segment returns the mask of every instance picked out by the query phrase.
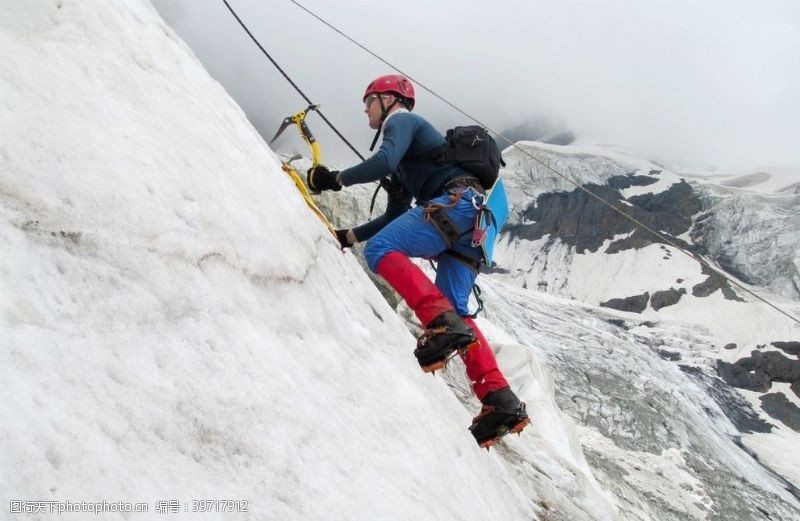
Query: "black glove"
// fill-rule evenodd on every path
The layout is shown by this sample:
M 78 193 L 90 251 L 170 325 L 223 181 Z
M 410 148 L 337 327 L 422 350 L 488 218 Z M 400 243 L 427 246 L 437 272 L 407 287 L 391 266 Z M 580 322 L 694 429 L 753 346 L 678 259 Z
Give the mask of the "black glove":
M 330 171 L 325 166 L 319 165 L 308 170 L 307 175 L 307 184 L 313 191 L 318 192 L 326 190 L 340 191 L 342 187 L 339 177 L 339 171 Z
M 342 248 L 348 248 L 353 246 L 353 243 L 350 243 L 347 238 L 348 230 L 344 229 L 339 229 L 335 231 L 338 240 Z

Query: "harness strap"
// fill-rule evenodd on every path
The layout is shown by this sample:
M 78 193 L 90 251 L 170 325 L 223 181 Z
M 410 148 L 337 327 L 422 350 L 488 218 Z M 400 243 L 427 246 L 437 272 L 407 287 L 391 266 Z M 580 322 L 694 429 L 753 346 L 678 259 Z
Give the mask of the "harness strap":
M 430 203 L 423 208 L 423 220 L 432 224 L 442 236 L 448 249 L 453 247 L 458 241 L 461 235 L 452 220 L 445 214 L 444 210 L 455 207 L 461 199 L 462 193 L 457 192 L 450 195 L 450 204 Z
M 463 263 L 476 272 L 480 271 L 481 262 L 479 259 L 475 259 L 471 258 L 464 254 L 452 249 L 448 249 L 444 251 L 439 255 L 447 255 Z
M 482 261 L 480 260 L 473 259 L 454 250 L 449 249 L 442 252 L 439 256 L 447 255 L 463 263 L 475 271 L 479 272 Z M 482 292 L 477 283 L 473 283 L 472 291 L 478 306 L 475 312 L 474 312 L 465 316 L 475 319 L 485 306 L 481 297 Z M 434 259 L 428 259 L 434 271 L 437 271 L 437 267 L 433 260 Z
M 463 191 L 457 191 L 450 194 L 450 204 L 429 203 L 423 210 L 423 218 L 425 222 L 430 222 L 437 230 L 443 238 L 447 247 L 440 255 L 447 255 L 464 264 L 477 273 L 478 273 L 483 259 L 473 259 L 453 249 L 453 245 L 457 244 L 463 234 L 459 233 L 458 229 L 451 219 L 445 214 L 444 209 L 452 208 L 460 201 Z M 483 303 L 481 297 L 481 289 L 474 283 L 472 289 L 479 307 L 473 314 L 467 315 L 474 319 L 483 308 Z M 431 265 L 436 269 L 431 260 Z M 477 216 L 480 217 L 480 211 Z

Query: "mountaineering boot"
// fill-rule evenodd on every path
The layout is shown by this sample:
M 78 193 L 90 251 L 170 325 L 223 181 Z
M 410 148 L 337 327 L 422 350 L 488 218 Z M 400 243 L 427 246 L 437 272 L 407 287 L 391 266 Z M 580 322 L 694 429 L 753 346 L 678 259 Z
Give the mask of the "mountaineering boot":
M 462 354 L 466 352 L 470 345 L 477 341 L 474 332 L 464 320 L 455 311 L 446 311 L 435 318 L 428 324 L 424 333 L 418 340 L 417 348 L 414 353 L 424 372 L 432 372 L 444 367 L 446 361 L 456 354 Z
M 483 406 L 480 413 L 473 420 L 472 424 L 469 428 L 481 448 L 487 448 L 495 444 L 504 436 L 509 433 L 520 433 L 530 422 L 525 403 L 520 401 L 510 388 L 505 388 L 486 395 L 482 400 Z

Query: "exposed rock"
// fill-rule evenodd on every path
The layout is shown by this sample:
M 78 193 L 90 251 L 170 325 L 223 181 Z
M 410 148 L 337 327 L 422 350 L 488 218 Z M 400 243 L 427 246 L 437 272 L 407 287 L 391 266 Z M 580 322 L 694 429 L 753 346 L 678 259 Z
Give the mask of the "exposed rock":
M 737 364 L 732 364 L 719 360 L 716 368 L 718 376 L 731 386 L 761 392 L 765 392 L 769 390 L 771 386 L 771 378 L 763 371 L 751 371 Z
M 531 204 L 524 213 L 524 221 L 535 221 L 530 224 L 520 224 L 507 227 L 510 236 L 535 241 L 548 234 L 553 238 L 559 238 L 565 243 L 575 247 L 578 253 L 582 253 L 586 250 L 595 251 L 607 240 L 616 235 L 629 233 L 633 228 L 620 216 L 586 193 L 577 189 L 571 192 L 552 192 L 541 194 L 535 203 Z M 607 186 L 587 185 L 595 194 L 608 201 L 617 201 L 621 199 L 621 195 L 618 191 Z
M 800 361 L 790 359 L 776 351 L 763 352 L 757 351 L 752 351 L 750 356 L 739 360 L 732 364 L 721 361 L 716 362 L 718 375 L 731 385 L 741 388 L 762 392 L 768 391 L 773 381 L 785 382 L 794 384 L 800 381 Z
M 646 230 L 637 227 L 630 236 L 614 241 L 608 247 L 605 252 L 609 254 L 612 254 L 631 249 L 639 249 L 659 241 L 656 237 Z M 694 247 L 681 240 L 667 235 L 668 239 L 685 249 L 691 251 Z M 667 261 L 670 256 L 666 256 L 662 258 Z
M 792 383 L 800 381 L 800 361 L 791 359 L 776 351 L 769 351 L 765 352 L 753 351 L 750 357 L 737 361 L 737 364 L 741 363 L 743 367 L 747 368 L 751 370 L 758 369 L 762 370 L 770 376 L 773 381 Z
M 620 319 L 606 319 L 606 322 L 610 323 L 616 326 L 627 330 L 626 324 L 624 320 Z
M 620 235 L 631 235 L 624 239 L 614 242 L 606 252 L 612 253 L 631 248 L 641 248 L 659 241 L 657 237 L 639 228 L 632 222 L 582 190 L 577 189 L 570 192 L 549 192 L 540 195 L 535 203 L 530 205 L 523 214 L 524 220 L 533 223 L 508 226 L 507 231 L 511 236 L 533 241 L 548 235 L 574 247 L 577 253 L 583 253 L 587 250 L 595 252 L 608 240 Z M 674 237 L 688 231 L 692 223 L 692 215 L 701 210 L 700 202 L 689 184 L 682 180 L 661 193 L 635 196 L 627 200 L 635 206 L 630 206 L 619 203 L 623 198 L 620 191 L 610 186 L 589 184 L 584 186 L 601 198 L 617 206 L 628 214 L 649 227 L 670 235 L 670 239 L 689 249 L 693 247 Z M 629 176 L 616 176 L 628 180 Z
M 608 301 L 599 303 L 602 306 L 628 312 L 640 313 L 646 309 L 648 301 L 650 297 L 649 293 L 642 294 L 625 298 L 612 299 Z
M 778 341 L 780 342 L 772 342 L 771 345 L 791 355 L 800 356 L 800 342 L 796 341 L 790 341 L 784 342 Z
M 661 358 L 666 360 L 673 361 L 680 361 L 681 357 L 680 353 L 677 353 L 659 349 L 657 352 Z
M 728 350 L 732 350 L 737 348 L 737 344 L 733 343 L 729 343 L 724 346 L 724 349 Z
M 771 417 L 781 422 L 795 431 L 800 432 L 800 408 L 793 403 L 782 393 L 770 393 L 760 397 L 761 404 L 764 411 Z
M 696 367 L 684 365 L 679 365 L 680 369 L 703 385 L 726 416 L 736 427 L 741 433 L 769 433 L 772 429 L 771 425 L 759 417 L 750 404 L 743 396 L 726 385 L 727 381 L 723 381 L 708 374 Z
M 664 307 L 670 306 L 678 303 L 682 295 L 686 294 L 686 290 L 683 288 L 677 289 L 671 288 L 671 289 L 653 293 L 650 302 L 651 307 L 656 311 Z
M 630 203 L 644 210 L 652 219 L 652 223 L 646 223 L 655 229 L 664 231 L 675 236 L 679 235 L 689 230 L 692 224 L 692 216 L 702 210 L 701 202 L 690 185 L 682 180 L 681 182 L 674 184 L 664 191 L 656 194 L 647 194 L 635 196 L 628 199 Z
M 692 287 L 692 295 L 696 297 L 706 297 L 712 294 L 717 290 L 721 290 L 725 299 L 743 302 L 745 300 L 738 296 L 732 288 L 726 278 L 714 270 L 708 268 L 705 264 L 701 264 L 702 273 L 709 276 L 706 280 Z
M 800 399 L 800 382 L 794 382 L 790 387 L 790 388 Z

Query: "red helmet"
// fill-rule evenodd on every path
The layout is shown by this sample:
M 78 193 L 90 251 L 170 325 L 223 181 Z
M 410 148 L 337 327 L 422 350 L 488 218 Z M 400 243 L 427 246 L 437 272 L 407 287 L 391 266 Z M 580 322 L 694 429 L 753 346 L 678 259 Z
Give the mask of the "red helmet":
M 415 96 L 414 87 L 410 80 L 404 76 L 395 74 L 381 76 L 372 81 L 366 89 L 362 101 L 366 100 L 367 96 L 374 93 L 383 94 L 394 94 L 407 101 L 409 110 L 413 109 L 415 102 Z

